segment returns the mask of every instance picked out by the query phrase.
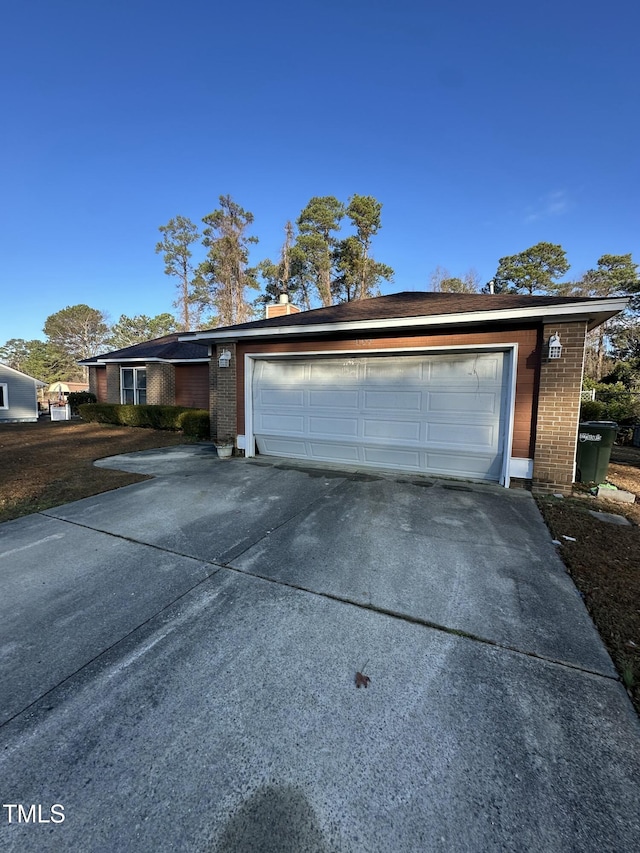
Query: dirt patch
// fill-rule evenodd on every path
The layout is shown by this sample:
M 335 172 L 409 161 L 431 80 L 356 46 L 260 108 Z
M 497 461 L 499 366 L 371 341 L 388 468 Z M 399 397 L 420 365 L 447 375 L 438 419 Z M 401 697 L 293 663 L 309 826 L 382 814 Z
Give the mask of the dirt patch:
M 570 499 L 538 498 L 538 504 L 554 538 L 560 541 L 559 551 L 629 692 L 636 709 L 640 714 L 640 526 L 640 448 L 614 448 L 608 474 L 608 481 L 637 495 L 635 504 L 623 504 L 591 497 L 586 489 L 576 491 L 576 497 Z M 594 518 L 588 510 L 597 510 L 624 516 L 632 522 L 632 526 L 617 526 Z M 577 541 L 566 540 L 564 536 L 571 537 Z
M 93 467 L 94 460 L 118 454 L 189 443 L 181 433 L 89 423 L 80 421 L 58 422 L 44 420 L 36 423 L 12 424 L 0 424 L 0 521 L 4 521 L 134 483 L 149 478 L 142 475 Z

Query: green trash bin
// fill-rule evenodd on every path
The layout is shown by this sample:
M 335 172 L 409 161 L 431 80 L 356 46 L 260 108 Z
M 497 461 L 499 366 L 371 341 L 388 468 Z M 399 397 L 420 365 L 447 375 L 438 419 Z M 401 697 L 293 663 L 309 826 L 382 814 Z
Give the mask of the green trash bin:
M 611 449 L 614 443 L 618 428 L 617 423 L 609 421 L 588 421 L 579 424 L 576 464 L 577 468 L 576 477 L 577 481 L 601 483 L 605 481 L 609 464 Z

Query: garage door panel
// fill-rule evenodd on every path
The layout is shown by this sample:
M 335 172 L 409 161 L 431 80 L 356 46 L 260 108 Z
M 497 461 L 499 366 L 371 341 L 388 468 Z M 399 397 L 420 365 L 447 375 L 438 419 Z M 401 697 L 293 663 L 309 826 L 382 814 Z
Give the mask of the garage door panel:
M 457 445 L 468 450 L 476 450 L 497 452 L 498 438 L 497 430 L 492 425 L 459 424 L 455 425 L 431 423 L 427 425 L 427 442 L 451 445 Z
M 357 361 L 353 359 L 344 360 L 338 359 L 329 362 L 321 360 L 309 363 L 309 379 L 311 386 L 320 385 L 340 387 L 358 383 L 359 379 L 359 365 Z
M 357 418 L 344 418 L 332 415 L 327 417 L 321 417 L 313 416 L 308 418 L 308 431 L 310 435 L 321 435 L 329 437 L 344 438 L 356 438 L 358 434 L 358 424 L 359 422 Z
M 261 438 L 261 454 L 298 458 L 307 458 L 308 452 L 305 439 L 295 439 L 291 437 L 283 437 L 268 435 Z
M 460 390 L 453 392 L 432 392 L 428 393 L 427 411 L 435 413 L 462 413 L 488 415 L 498 415 L 500 410 L 500 395 L 496 393 L 465 393 Z
M 305 432 L 305 419 L 303 415 L 283 414 L 285 413 L 277 414 L 260 413 L 256 422 L 256 428 L 261 432 L 299 433 L 302 436 Z
M 467 477 L 475 479 L 485 479 L 498 480 L 500 473 L 500 462 L 494 458 L 486 455 L 462 454 L 454 454 L 437 451 L 426 453 L 426 464 L 429 471 L 446 476 L 454 476 Z
M 327 389 L 309 390 L 309 404 L 311 408 L 329 408 L 352 409 L 358 409 L 359 405 L 360 392 L 356 389 L 347 391 L 343 390 Z
M 421 467 L 421 451 L 408 448 L 388 447 L 382 448 L 365 446 L 363 461 L 371 466 L 387 468 L 401 468 L 409 470 L 419 470 Z
M 391 389 L 381 391 L 365 391 L 364 396 L 364 408 L 370 410 L 391 410 L 421 412 L 423 394 L 420 392 L 404 392 Z
M 300 389 L 292 389 L 274 388 L 270 389 L 264 388 L 260 390 L 258 400 L 260 408 L 270 408 L 279 409 L 283 407 L 304 407 L 304 391 Z
M 424 378 L 424 364 L 418 361 L 413 364 L 408 364 L 406 359 L 392 358 L 383 358 L 385 359 L 369 360 L 364 365 L 364 374 L 363 379 L 366 383 L 374 385 L 380 382 L 384 384 L 391 384 L 400 382 L 404 383 L 413 381 L 422 382 Z
M 361 462 L 358 444 L 338 443 L 330 444 L 322 442 L 308 441 L 309 458 L 321 461 L 334 461 L 348 463 L 357 463 Z
M 472 478 L 498 481 L 501 473 L 505 441 L 504 404 L 507 396 L 504 352 L 466 354 L 422 354 L 413 356 L 293 357 L 291 362 L 278 359 L 257 361 L 253 375 L 254 432 L 258 451 L 264 454 Z
M 499 380 L 502 373 L 503 353 L 492 355 L 484 354 L 480 356 L 455 356 L 443 357 L 430 362 L 430 381 L 435 382 L 463 378 L 479 380 Z
M 388 441 L 390 437 L 395 439 L 404 440 L 419 441 L 422 425 L 420 421 L 407 421 L 374 419 L 366 418 L 363 422 L 363 438 L 383 439 Z
M 260 379 L 268 382 L 272 380 L 281 385 L 304 383 L 306 376 L 306 367 L 304 362 L 281 360 L 271 362 L 269 361 L 260 361 L 257 372 Z

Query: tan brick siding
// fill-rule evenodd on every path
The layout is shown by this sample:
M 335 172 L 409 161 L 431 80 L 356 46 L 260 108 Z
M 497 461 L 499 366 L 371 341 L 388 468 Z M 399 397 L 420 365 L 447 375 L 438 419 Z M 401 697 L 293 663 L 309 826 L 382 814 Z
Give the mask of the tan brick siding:
M 533 492 L 555 492 L 570 495 L 574 476 L 574 467 L 580 406 L 580 392 L 582 384 L 586 322 L 574 323 L 555 323 L 544 326 L 537 410 L 533 481 Z M 562 346 L 562 353 L 560 359 L 549 359 L 547 347 L 549 339 L 556 331 L 559 335 Z
M 121 402 L 120 395 L 120 366 L 116 364 L 106 364 L 106 402 L 119 404 Z
M 146 379 L 147 385 L 146 402 L 150 405 L 175 405 L 175 369 L 173 364 L 154 362 L 150 362 L 145 365 L 147 373 Z
M 210 372 L 212 393 L 210 404 L 210 412 L 212 437 L 219 438 L 230 436 L 236 437 L 238 433 L 237 424 L 237 405 L 236 392 L 237 370 L 237 355 L 235 343 L 226 343 L 215 347 L 215 351 L 212 355 Z M 229 367 L 219 368 L 218 360 L 223 350 L 231 351 L 231 362 Z

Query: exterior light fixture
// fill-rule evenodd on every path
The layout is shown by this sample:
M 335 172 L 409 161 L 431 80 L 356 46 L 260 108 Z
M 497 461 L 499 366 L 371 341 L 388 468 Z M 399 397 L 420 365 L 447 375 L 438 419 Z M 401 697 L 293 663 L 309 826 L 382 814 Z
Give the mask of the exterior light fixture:
M 231 352 L 228 350 L 223 350 L 220 354 L 218 362 L 220 368 L 227 368 L 230 366 L 231 358 Z
M 548 351 L 549 359 L 560 359 L 562 352 L 562 347 L 558 333 L 557 332 L 551 336 L 549 340 Z

